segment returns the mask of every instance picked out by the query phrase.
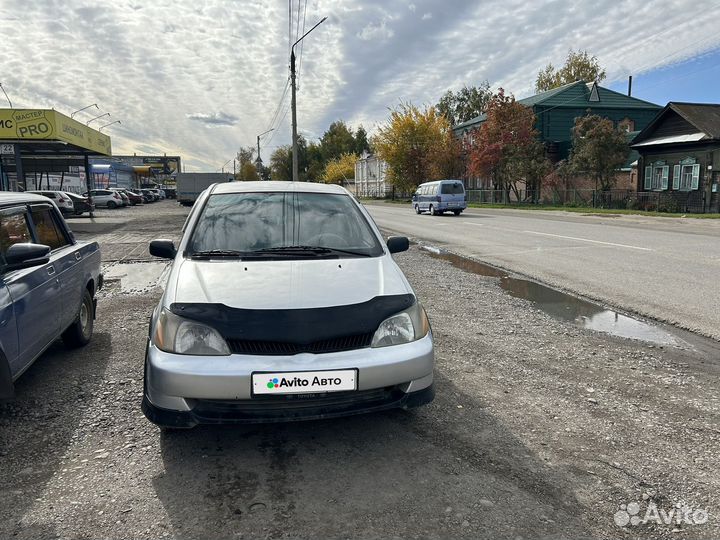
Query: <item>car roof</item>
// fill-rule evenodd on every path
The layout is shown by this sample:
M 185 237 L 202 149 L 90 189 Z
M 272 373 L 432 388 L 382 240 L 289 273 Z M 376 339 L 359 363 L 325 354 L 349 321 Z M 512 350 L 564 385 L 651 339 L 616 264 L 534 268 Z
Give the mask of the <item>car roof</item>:
M 339 185 L 309 182 L 258 181 L 252 181 L 248 182 L 240 181 L 234 181 L 215 184 L 212 190 L 212 194 L 229 193 L 264 192 L 295 192 L 314 193 L 337 194 L 348 194 L 347 190 Z
M 0 192 L 0 206 L 6 206 L 16 204 L 22 204 L 32 202 L 47 203 L 49 199 L 44 196 L 31 193 L 13 192 Z

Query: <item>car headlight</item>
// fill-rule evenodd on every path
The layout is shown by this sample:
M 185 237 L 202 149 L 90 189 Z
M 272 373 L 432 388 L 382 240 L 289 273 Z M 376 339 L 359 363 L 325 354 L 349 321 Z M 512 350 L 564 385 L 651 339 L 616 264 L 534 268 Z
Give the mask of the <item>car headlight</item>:
M 163 308 L 156 323 L 153 341 L 158 348 L 169 353 L 192 355 L 229 355 L 230 351 L 228 345 L 219 333 L 213 328 L 198 322 L 182 318 Z
M 425 311 L 420 304 L 416 302 L 413 306 L 384 320 L 379 326 L 372 339 L 371 346 L 376 348 L 407 343 L 423 338 L 429 332 L 430 328 L 429 322 Z

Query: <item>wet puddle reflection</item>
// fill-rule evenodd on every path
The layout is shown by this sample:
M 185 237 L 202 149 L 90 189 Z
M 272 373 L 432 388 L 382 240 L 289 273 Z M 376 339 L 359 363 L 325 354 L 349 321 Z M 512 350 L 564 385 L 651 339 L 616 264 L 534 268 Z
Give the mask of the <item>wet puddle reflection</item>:
M 537 308 L 558 319 L 571 322 L 585 328 L 621 337 L 639 340 L 662 345 L 678 345 L 678 339 L 671 334 L 659 327 L 603 307 L 598 304 L 574 296 L 526 279 L 511 277 L 506 271 L 472 260 L 439 250 L 429 249 L 431 257 L 446 260 L 462 270 L 480 275 L 500 278 L 500 285 L 509 295 L 531 301 Z

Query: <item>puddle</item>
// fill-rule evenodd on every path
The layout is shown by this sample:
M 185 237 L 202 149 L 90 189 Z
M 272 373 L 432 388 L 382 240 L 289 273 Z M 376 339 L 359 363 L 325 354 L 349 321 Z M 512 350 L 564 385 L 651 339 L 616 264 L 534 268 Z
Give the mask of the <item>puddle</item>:
M 169 267 L 168 263 L 162 262 L 137 262 L 139 263 L 116 264 L 105 268 L 103 272 L 105 280 L 109 282 L 119 282 L 121 292 L 126 293 L 141 293 L 151 290 L 159 285 L 165 277 L 164 274 Z
M 639 340 L 661 345 L 678 345 L 678 338 L 659 327 L 606 308 L 600 305 L 557 290 L 530 280 L 512 277 L 504 270 L 434 248 L 429 250 L 430 256 L 448 261 L 456 267 L 468 272 L 486 276 L 500 278 L 500 287 L 514 297 L 530 300 L 539 309 L 558 319 L 571 322 L 583 328 L 606 333 L 620 337 Z

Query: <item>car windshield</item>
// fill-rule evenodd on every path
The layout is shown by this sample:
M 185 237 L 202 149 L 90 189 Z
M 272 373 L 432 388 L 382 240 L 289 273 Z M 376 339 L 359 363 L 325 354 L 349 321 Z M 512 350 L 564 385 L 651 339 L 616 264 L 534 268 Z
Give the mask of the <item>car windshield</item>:
M 337 256 L 380 256 L 383 252 L 382 247 L 366 219 L 350 196 L 341 194 L 295 193 L 287 192 L 215 194 L 209 197 L 195 227 L 188 245 L 190 255 L 203 253 L 276 254 L 284 252 L 289 256 L 300 256 L 303 250 L 311 252 L 321 247 Z

